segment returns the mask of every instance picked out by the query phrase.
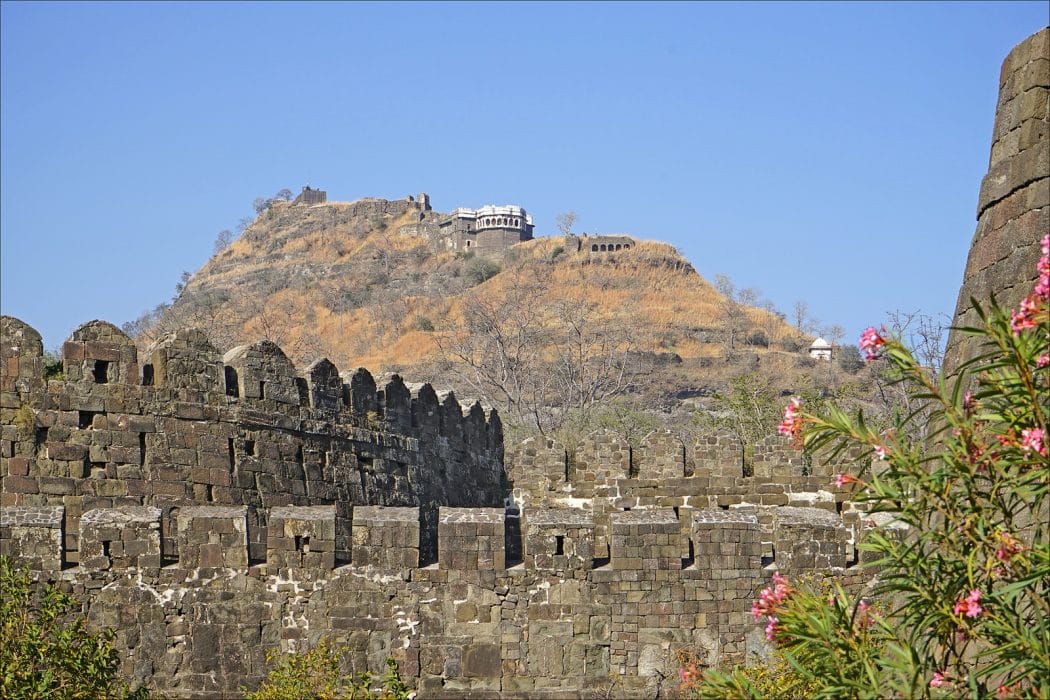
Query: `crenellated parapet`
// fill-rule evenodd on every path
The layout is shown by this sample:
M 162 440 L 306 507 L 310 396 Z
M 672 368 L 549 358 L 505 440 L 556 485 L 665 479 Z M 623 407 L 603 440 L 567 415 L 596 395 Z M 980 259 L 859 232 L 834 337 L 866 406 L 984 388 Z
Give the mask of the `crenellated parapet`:
M 156 578 L 160 569 L 191 571 L 202 569 L 258 570 L 269 575 L 284 575 L 291 570 L 312 572 L 312 578 L 325 578 L 344 565 L 417 579 L 422 570 L 558 572 L 568 578 L 587 578 L 595 570 L 674 571 L 748 572 L 753 576 L 769 565 L 791 573 L 844 569 L 857 563 L 852 530 L 839 515 L 815 508 L 777 507 L 772 509 L 772 534 L 776 553 L 768 563 L 761 559 L 765 533 L 754 509 L 689 509 L 651 508 L 610 513 L 611 557 L 595 557 L 595 523 L 590 513 L 581 509 L 527 508 L 521 528 L 524 562 L 509 566 L 504 555 L 509 531 L 503 508 L 439 508 L 437 562 L 420 568 L 421 512 L 417 507 L 354 506 L 348 515 L 333 506 L 275 506 L 264 510 L 266 518 L 251 519 L 248 506 L 195 506 L 94 508 L 82 514 L 78 522 L 79 563 L 70 562 L 63 506 L 5 506 L 0 509 L 0 545 L 4 554 L 18 558 L 35 570 L 57 572 L 74 568 L 83 573 L 139 569 Z M 335 560 L 336 533 L 343 525 L 352 527 L 352 557 L 346 561 Z M 254 538 L 264 542 L 264 558 L 250 561 L 248 542 Z
M 264 651 L 303 649 L 324 638 L 349 647 L 358 667 L 380 670 L 386 656 L 394 656 L 408 680 L 429 697 L 512 689 L 530 696 L 543 691 L 616 686 L 624 695 L 649 695 L 679 649 L 707 650 L 712 660 L 740 661 L 747 650 L 762 651 L 747 610 L 773 570 L 836 576 L 851 590 L 859 590 L 869 578 L 843 550 L 854 545 L 838 516 L 819 509 L 770 507 L 775 556 L 766 560 L 762 520 L 753 508 L 647 508 L 609 513 L 610 557 L 596 557 L 597 532 L 591 513 L 580 509 L 525 508 L 519 536 L 503 509 L 440 507 L 437 517 L 436 561 L 421 566 L 425 519 L 424 508 L 356 505 L 349 514 L 333 505 L 260 507 L 253 518 L 248 506 L 199 505 L 162 507 L 140 506 L 91 509 L 79 518 L 79 563 L 70 560 L 63 507 L 7 506 L 0 508 L 0 551 L 83 597 L 89 620 L 118 627 L 117 643 L 131 674 L 148 674 L 156 690 L 182 695 L 224 695 L 259 682 L 267 669 Z M 335 559 L 338 532 L 352 529 L 350 561 Z M 522 563 L 507 562 L 507 541 L 516 535 L 524 540 Z M 262 557 L 250 558 L 250 542 L 262 541 Z M 207 670 L 221 667 L 220 681 Z
M 111 324 L 96 320 L 79 327 L 62 348 L 63 377 L 46 381 L 43 375 L 43 349 L 38 332 L 17 319 L 3 316 L 0 388 L 0 467 L 3 505 L 62 506 L 69 562 L 78 561 L 81 515 L 99 507 L 248 506 L 250 560 L 264 559 L 266 517 L 273 506 L 333 506 L 346 516 L 351 505 L 416 506 L 427 511 L 427 542 L 435 542 L 437 506 L 479 507 L 503 504 L 502 427 L 494 410 L 487 413 L 478 405 L 464 406 L 449 392 L 440 403 L 432 387 L 423 385 L 412 392 L 396 374 L 380 384 L 363 367 L 343 375 L 328 359 L 319 359 L 300 373 L 279 346 L 265 340 L 219 353 L 201 332 L 189 328 L 158 339 L 140 358 L 132 340 Z M 350 521 L 345 517 L 335 536 L 334 557 L 341 562 L 350 558 Z M 424 547 L 424 558 L 434 559 L 433 545 Z M 174 529 L 176 523 L 165 515 L 163 529 Z
M 84 513 L 80 518 L 79 551 L 82 566 L 87 570 L 127 569 L 136 568 L 159 568 L 161 561 L 160 530 L 160 509 L 154 507 L 129 506 L 119 509 L 93 509 Z
M 14 557 L 34 570 L 49 571 L 59 571 L 62 567 L 63 559 L 62 506 L 40 506 L 36 507 L 0 508 L 0 555 Z

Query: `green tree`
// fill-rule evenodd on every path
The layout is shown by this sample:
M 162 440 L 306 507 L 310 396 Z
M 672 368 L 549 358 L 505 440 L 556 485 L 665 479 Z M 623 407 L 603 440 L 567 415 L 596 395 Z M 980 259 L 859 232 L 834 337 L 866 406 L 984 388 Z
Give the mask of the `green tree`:
M 7 557 L 0 556 L 0 697 L 14 699 L 45 698 L 91 699 L 144 698 L 148 695 L 143 687 L 133 692 L 118 675 L 119 655 L 113 646 L 113 632 L 107 629 L 96 633 L 88 632 L 84 617 L 73 614 L 80 607 L 76 599 L 52 586 L 34 583 L 28 569 L 18 567 Z

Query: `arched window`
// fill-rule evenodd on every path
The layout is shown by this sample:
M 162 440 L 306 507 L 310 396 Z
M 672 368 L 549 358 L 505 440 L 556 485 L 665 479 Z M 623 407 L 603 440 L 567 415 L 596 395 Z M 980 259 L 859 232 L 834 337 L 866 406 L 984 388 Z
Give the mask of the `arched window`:
M 625 244 L 624 247 L 625 249 L 629 249 L 631 247 L 630 244 Z
M 598 246 L 597 244 L 593 244 L 591 248 L 591 251 L 594 252 L 598 252 Z
M 617 251 L 621 250 L 622 246 L 621 244 L 617 244 L 616 246 L 615 244 L 615 250 Z
M 607 250 L 607 248 L 605 244 L 601 244 L 600 247 L 600 251 L 602 252 L 606 252 Z

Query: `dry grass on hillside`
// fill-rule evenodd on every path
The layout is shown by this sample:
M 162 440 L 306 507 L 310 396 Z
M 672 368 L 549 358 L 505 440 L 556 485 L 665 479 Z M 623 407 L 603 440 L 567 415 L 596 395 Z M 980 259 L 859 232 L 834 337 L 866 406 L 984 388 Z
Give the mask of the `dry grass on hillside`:
M 608 255 L 576 251 L 574 241 L 558 237 L 537 239 L 514 246 L 499 263 L 502 272 L 476 285 L 471 278 L 471 266 L 481 262 L 418 237 L 398 234 L 398 227 L 418 221 L 418 212 L 410 211 L 399 217 L 360 219 L 344 216 L 350 204 L 333 203 L 300 211 L 282 208 L 272 216 L 261 215 L 245 234 L 212 260 L 191 280 L 186 298 L 170 315 L 174 321 L 214 327 L 217 344 L 272 339 L 301 367 L 323 354 L 343 370 L 365 365 L 377 373 L 399 367 L 408 377 L 445 359 L 438 338 L 461 337 L 480 302 L 502 313 L 518 307 L 534 313 L 533 322 L 557 327 L 572 315 L 617 334 L 632 351 L 677 356 L 696 368 L 724 356 L 725 348 L 715 336 L 726 322 L 726 300 L 669 244 L 639 240 L 632 248 Z M 738 324 L 761 330 L 772 343 L 794 331 L 762 309 L 734 309 Z M 768 367 L 795 361 L 772 349 L 752 348 Z M 215 290 L 226 300 L 210 306 L 204 315 L 192 307 L 203 293 Z M 543 355 L 552 351 L 539 344 L 534 350 Z

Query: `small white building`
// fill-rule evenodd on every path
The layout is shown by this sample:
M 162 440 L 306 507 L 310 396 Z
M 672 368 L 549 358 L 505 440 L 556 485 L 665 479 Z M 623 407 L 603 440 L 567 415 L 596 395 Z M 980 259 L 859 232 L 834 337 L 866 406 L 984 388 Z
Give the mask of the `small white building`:
M 832 360 L 832 345 L 820 336 L 809 346 L 808 352 L 810 357 L 818 359 L 822 359 L 828 361 Z

